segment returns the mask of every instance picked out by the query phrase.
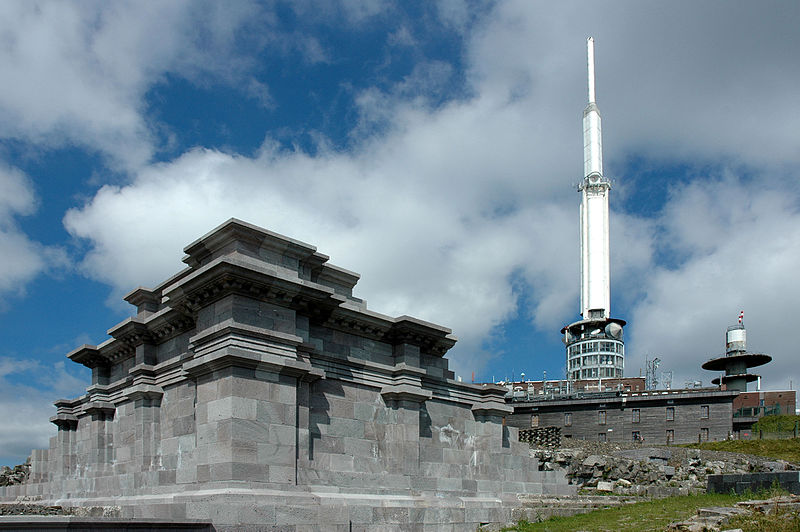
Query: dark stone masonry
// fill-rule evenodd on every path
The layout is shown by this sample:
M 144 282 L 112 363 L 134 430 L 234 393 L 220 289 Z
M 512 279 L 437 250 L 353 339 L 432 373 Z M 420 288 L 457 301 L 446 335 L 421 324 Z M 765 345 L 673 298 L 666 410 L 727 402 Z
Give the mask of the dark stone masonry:
M 138 313 L 109 330 L 110 339 L 97 346 L 85 345 L 68 354 L 69 358 L 92 369 L 92 383 L 81 398 L 56 401 L 57 414 L 50 420 L 59 428 L 48 449 L 33 451 L 28 481 L 0 488 L 0 502 L 31 501 L 44 506 L 113 508 L 119 518 L 211 523 L 216 530 L 310 529 L 339 530 L 462 530 L 509 521 L 520 493 L 564 495 L 575 493 L 560 471 L 542 471 L 513 427 L 505 427 L 502 419 L 512 411 L 504 401 L 505 387 L 457 382 L 444 355 L 457 341 L 449 329 L 406 316 L 393 318 L 368 310 L 365 302 L 352 295 L 359 275 L 332 265 L 313 246 L 231 219 L 185 249 L 187 267 L 153 289 L 139 288 L 125 296 Z
M 772 488 L 777 486 L 793 494 L 800 494 L 800 471 L 782 471 L 778 472 L 762 472 L 738 474 L 717 474 L 708 476 L 708 492 L 727 493 L 733 492 L 742 493 L 749 491 L 755 492 Z

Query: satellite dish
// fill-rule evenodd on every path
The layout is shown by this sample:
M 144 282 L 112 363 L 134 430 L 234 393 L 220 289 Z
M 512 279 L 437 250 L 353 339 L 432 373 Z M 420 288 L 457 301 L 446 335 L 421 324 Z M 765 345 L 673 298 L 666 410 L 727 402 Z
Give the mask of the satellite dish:
M 618 340 L 622 340 L 622 330 L 623 332 L 622 326 L 617 323 L 611 322 L 606 325 L 605 330 L 606 335 L 610 337 Z

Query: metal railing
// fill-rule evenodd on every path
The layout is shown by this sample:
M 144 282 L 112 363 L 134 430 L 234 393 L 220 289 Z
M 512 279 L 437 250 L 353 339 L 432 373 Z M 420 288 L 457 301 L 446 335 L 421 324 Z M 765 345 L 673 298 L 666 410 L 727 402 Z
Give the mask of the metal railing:
M 772 406 L 742 407 L 733 412 L 733 417 L 736 418 L 740 417 L 757 418 L 770 415 L 781 415 L 781 409 L 780 405 L 774 405 Z

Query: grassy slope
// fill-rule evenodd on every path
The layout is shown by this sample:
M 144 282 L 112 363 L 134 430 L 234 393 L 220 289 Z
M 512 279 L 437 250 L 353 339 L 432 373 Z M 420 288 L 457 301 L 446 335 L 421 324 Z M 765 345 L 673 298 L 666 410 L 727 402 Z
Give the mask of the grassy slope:
M 789 432 L 793 431 L 797 423 L 800 422 L 800 416 L 796 415 L 775 415 L 773 416 L 766 416 L 762 418 L 752 426 L 752 431 L 757 434 L 759 430 L 763 430 L 765 432 Z
M 717 494 L 705 494 L 701 495 L 673 497 L 642 502 L 622 507 L 596 511 L 585 514 L 561 518 L 554 518 L 538 523 L 520 523 L 517 527 L 505 530 L 514 530 L 522 532 L 537 531 L 562 532 L 579 530 L 592 531 L 662 531 L 672 522 L 686 519 L 694 515 L 699 508 L 713 506 L 732 506 L 738 501 L 750 499 L 753 495 Z
M 775 459 L 780 459 L 796 463 L 800 463 L 800 439 L 789 439 L 785 440 L 735 440 L 712 442 L 706 442 L 699 444 L 690 444 L 685 447 L 704 449 L 718 451 L 724 451 L 750 454 Z
M 731 506 L 740 501 L 755 498 L 768 498 L 774 494 L 747 494 L 710 494 L 676 497 L 647 501 L 619 508 L 601 510 L 566 518 L 553 518 L 540 523 L 520 523 L 517 527 L 506 530 L 516 530 L 521 532 L 536 531 L 563 532 L 579 530 L 590 531 L 663 531 L 669 523 L 686 519 L 694 515 L 699 508 L 713 506 Z M 735 440 L 685 445 L 687 447 L 749 454 L 800 463 L 800 438 L 791 440 Z M 771 522 L 769 517 L 757 516 L 751 519 L 742 519 L 735 524 L 745 530 L 777 532 L 785 530 L 799 530 L 800 518 Z

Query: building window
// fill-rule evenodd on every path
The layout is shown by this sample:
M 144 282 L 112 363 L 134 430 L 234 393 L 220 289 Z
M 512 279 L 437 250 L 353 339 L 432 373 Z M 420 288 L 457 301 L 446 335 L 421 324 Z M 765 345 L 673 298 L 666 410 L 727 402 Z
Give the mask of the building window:
M 709 406 L 707 405 L 701 405 L 701 416 L 699 416 L 703 419 L 705 419 L 709 418 Z
M 534 414 L 532 415 L 531 416 L 530 425 L 533 429 L 534 428 L 539 426 L 539 416 L 538 414 Z
M 633 431 L 632 434 L 632 440 L 635 442 L 641 441 L 641 436 L 639 431 Z
M 672 429 L 667 429 L 666 432 L 666 437 L 667 443 L 673 443 L 674 441 L 674 430 Z
M 673 407 L 666 407 L 666 421 L 674 421 L 675 408 Z
M 702 441 L 708 441 L 709 437 L 709 429 L 707 428 L 701 428 L 700 431 L 700 437 Z
M 606 433 L 604 432 L 600 432 L 602 433 L 598 433 L 598 441 L 605 442 L 606 440 Z
M 640 421 L 640 409 L 637 408 L 632 410 L 632 422 L 635 423 L 639 423 Z
M 602 410 L 598 412 L 599 416 L 598 417 L 598 422 L 601 426 L 606 424 L 606 410 Z
M 570 413 L 565 413 L 564 416 L 564 426 L 571 426 L 572 424 L 572 414 Z

